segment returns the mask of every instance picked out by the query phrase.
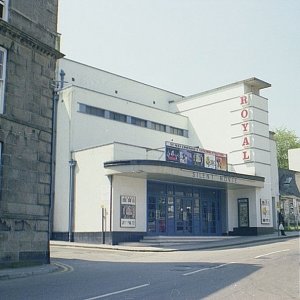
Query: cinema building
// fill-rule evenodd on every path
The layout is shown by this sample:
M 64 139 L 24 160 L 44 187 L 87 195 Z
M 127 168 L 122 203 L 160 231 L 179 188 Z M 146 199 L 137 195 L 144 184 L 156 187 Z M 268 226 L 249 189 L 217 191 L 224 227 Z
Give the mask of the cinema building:
M 272 233 L 276 225 L 276 214 L 279 198 L 275 143 L 269 131 L 268 116 L 268 100 L 260 95 L 261 90 L 270 87 L 270 84 L 256 78 L 252 78 L 187 97 L 158 88 L 66 59 L 61 59 L 58 72 L 64 71 L 66 84 L 59 92 L 57 107 L 57 135 L 54 216 L 52 239 L 113 244 L 125 241 L 136 241 L 148 235 L 210 236 L 227 235 L 255 235 Z

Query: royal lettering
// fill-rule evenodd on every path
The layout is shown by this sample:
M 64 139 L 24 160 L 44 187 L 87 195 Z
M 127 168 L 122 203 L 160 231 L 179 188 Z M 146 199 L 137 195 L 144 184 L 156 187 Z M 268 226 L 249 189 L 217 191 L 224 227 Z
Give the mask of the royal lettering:
M 248 100 L 247 96 L 240 96 L 240 104 L 243 105 L 247 105 L 248 104 Z
M 243 151 L 243 160 L 249 160 L 250 158 L 248 151 Z
M 241 112 L 241 116 L 243 119 L 248 118 L 249 113 L 248 109 L 243 109 Z
M 249 123 L 242 123 L 243 130 L 244 132 L 248 132 L 250 130 L 248 129 Z
M 250 121 L 248 121 L 250 117 L 249 102 L 250 98 L 248 98 L 248 95 L 244 95 L 239 97 L 240 99 L 240 104 L 242 107 L 240 113 L 241 118 L 242 120 L 241 127 L 243 136 L 242 139 L 241 143 L 242 147 L 246 150 L 242 151 L 242 160 L 244 161 L 248 161 L 251 159 L 250 156 L 249 148 L 251 147 L 251 139 L 249 135 L 248 134 L 250 130 L 250 125 L 251 127 Z
M 243 147 L 248 146 L 250 145 L 248 137 L 244 137 L 244 139 L 242 145 Z

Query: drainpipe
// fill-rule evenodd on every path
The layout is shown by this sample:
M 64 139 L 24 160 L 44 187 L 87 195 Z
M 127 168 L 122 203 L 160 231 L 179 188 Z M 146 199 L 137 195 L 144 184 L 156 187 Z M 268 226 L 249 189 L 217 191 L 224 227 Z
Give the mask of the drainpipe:
M 60 76 L 60 80 L 59 82 L 55 82 L 55 87 L 53 91 L 53 100 L 52 121 L 52 125 L 51 148 L 51 163 L 50 170 L 51 174 L 50 193 L 49 217 L 48 229 L 49 241 L 52 238 L 54 213 L 55 191 L 55 179 L 56 157 L 56 150 L 57 128 L 57 109 L 59 98 L 59 90 L 61 90 L 64 86 L 64 82 L 65 72 L 61 69 Z
M 76 163 L 77 163 L 76 160 L 71 159 L 69 162 L 70 171 L 69 194 L 69 213 L 68 240 L 69 242 L 73 242 L 73 230 L 72 232 L 73 226 L 73 215 L 74 197 L 74 179 Z
M 110 184 L 110 225 L 109 223 L 110 234 L 112 231 L 112 192 L 113 176 L 111 175 L 109 176 Z
M 55 172 L 56 150 L 56 143 L 57 121 L 57 105 L 59 98 L 58 92 L 54 89 L 53 96 L 53 101 L 52 122 L 52 127 L 51 148 L 51 164 L 50 168 L 51 176 L 50 197 L 49 218 L 49 241 L 52 237 L 53 228 L 54 208 L 54 203 L 55 199 L 54 195 L 55 191 Z

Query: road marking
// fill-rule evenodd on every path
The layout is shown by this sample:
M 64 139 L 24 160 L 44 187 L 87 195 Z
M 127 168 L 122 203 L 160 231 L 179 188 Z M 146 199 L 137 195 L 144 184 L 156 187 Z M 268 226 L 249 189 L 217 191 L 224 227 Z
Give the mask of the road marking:
M 90 298 L 83 299 L 86 300 L 93 300 L 102 298 L 107 297 L 109 296 L 118 294 L 123 293 L 125 292 L 134 290 L 145 287 L 150 285 L 150 283 L 146 284 L 145 284 L 133 287 L 118 291 L 109 293 L 102 295 L 97 296 Z
M 285 250 L 276 251 L 261 255 L 255 257 L 255 259 L 262 257 L 271 255 L 277 253 L 283 252 L 290 251 L 290 249 L 283 249 Z
M 193 275 L 193 274 L 208 270 L 211 270 L 220 268 L 227 265 L 234 264 L 236 263 L 234 262 L 229 262 L 231 263 L 227 263 L 219 265 L 213 267 L 205 268 L 197 270 L 183 274 L 182 275 L 184 276 Z
M 59 262 L 55 262 L 54 265 L 56 265 L 60 268 L 62 269 L 59 272 L 59 273 L 70 272 L 74 271 L 74 268 L 69 265 Z

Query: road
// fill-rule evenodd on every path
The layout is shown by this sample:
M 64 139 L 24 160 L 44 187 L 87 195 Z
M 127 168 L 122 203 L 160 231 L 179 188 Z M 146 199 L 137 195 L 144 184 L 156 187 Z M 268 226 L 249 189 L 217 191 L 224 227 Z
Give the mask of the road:
M 268 243 L 204 251 L 186 251 L 161 253 L 145 252 L 133 252 L 65 247 L 51 247 L 52 263 L 59 263 L 62 267 L 62 271 L 48 274 L 18 279 L 0 281 L 0 299 L 76 299 L 85 300 L 108 299 L 241 299 L 299 299 L 299 239 L 295 238 Z

